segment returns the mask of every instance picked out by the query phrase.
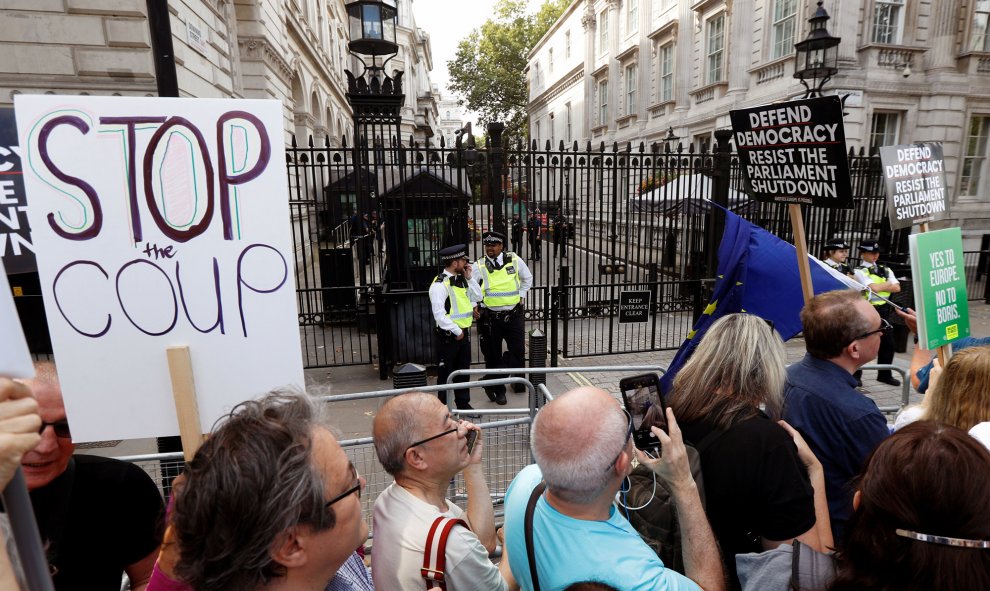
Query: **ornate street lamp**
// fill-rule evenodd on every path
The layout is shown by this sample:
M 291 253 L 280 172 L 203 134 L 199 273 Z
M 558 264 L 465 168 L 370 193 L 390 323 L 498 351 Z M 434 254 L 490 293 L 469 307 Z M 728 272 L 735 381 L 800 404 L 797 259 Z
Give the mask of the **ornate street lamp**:
M 806 89 L 805 98 L 821 96 L 822 89 L 829 79 L 838 72 L 837 63 L 838 48 L 841 38 L 831 36 L 826 29 L 826 23 L 830 18 L 823 6 L 823 1 L 819 0 L 817 4 L 818 8 L 809 21 L 811 28 L 807 37 L 802 41 L 795 44 L 796 52 L 796 57 L 794 78 L 798 79 Z
M 672 126 L 670 126 L 666 135 L 663 139 L 665 143 L 665 151 L 670 152 L 673 148 L 680 137 L 675 134 Z
M 355 53 L 375 56 L 395 54 L 399 48 L 396 42 L 396 22 L 397 12 L 395 0 L 357 0 L 346 5 L 350 26 L 350 34 L 349 49 Z

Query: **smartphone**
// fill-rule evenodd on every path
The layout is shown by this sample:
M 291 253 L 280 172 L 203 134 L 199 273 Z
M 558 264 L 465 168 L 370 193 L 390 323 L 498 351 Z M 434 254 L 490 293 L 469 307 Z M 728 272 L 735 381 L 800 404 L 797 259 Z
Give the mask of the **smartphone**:
M 467 451 L 470 456 L 473 452 L 473 449 L 477 440 L 479 436 L 479 431 L 475 430 L 469 430 L 466 435 L 467 439 Z
M 654 450 L 659 451 L 660 443 L 650 430 L 650 426 L 656 426 L 667 433 L 667 426 L 665 408 L 660 392 L 660 382 L 657 374 L 651 373 L 624 378 L 620 380 L 620 388 L 624 405 L 632 418 L 634 443 L 640 450 Z

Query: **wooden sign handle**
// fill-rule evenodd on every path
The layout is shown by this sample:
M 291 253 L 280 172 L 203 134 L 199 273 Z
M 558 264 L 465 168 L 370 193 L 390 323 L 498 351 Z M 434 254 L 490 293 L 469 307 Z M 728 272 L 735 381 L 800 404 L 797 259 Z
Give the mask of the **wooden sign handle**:
M 175 405 L 185 461 L 191 461 L 203 440 L 197 403 L 190 354 L 188 346 L 173 346 L 166 349 Z
M 802 291 L 805 305 L 807 305 L 814 296 L 814 291 L 811 276 L 810 265 L 808 259 L 806 237 L 802 212 L 799 204 L 789 204 L 788 206 L 797 253 L 799 273 L 801 280 Z

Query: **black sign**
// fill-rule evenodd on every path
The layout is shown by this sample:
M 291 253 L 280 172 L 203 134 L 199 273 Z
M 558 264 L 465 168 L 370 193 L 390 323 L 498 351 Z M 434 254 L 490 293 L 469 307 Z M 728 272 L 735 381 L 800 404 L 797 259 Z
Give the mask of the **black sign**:
M 913 145 L 883 146 L 880 151 L 888 198 L 889 221 L 892 229 L 906 228 L 913 225 L 943 219 L 948 213 L 948 200 L 946 196 L 946 181 L 943 152 L 941 144 L 933 143 L 918 143 Z
M 7 274 L 33 272 L 37 269 L 26 211 L 27 207 L 22 172 L 22 167 L 14 112 L 13 108 L 0 108 L 0 254 Z
M 651 291 L 623 291 L 620 293 L 619 324 L 644 322 L 648 321 L 651 299 Z
M 853 204 L 845 142 L 841 102 L 837 95 L 762 106 L 750 109 L 730 111 L 734 139 L 744 173 L 745 189 L 754 198 L 761 201 L 807 204 L 829 208 L 852 208 Z

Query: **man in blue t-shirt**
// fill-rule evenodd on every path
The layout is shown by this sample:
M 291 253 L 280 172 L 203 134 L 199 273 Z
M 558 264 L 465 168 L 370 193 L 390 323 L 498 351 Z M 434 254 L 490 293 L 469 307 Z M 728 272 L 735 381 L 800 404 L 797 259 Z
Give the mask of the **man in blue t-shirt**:
M 573 390 L 548 403 L 537 415 L 533 425 L 532 448 L 536 464 L 524 468 L 508 487 L 505 501 L 506 543 L 512 574 L 524 591 L 533 590 L 526 541 L 526 513 L 536 487 L 543 481 L 547 489 L 535 499 L 532 522 L 535 564 L 541 590 L 556 591 L 576 582 L 597 581 L 625 590 L 703 590 L 724 589 L 725 582 L 717 545 L 701 504 L 698 489 L 692 477 L 681 435 L 672 413 L 668 411 L 669 437 L 657 428 L 653 428 L 662 445 L 662 459 L 654 460 L 632 447 L 632 420 L 611 395 L 599 389 L 590 387 Z M 617 491 L 630 471 L 634 454 L 667 484 L 674 499 L 680 523 L 686 576 L 668 569 L 613 504 Z
M 841 543 L 845 523 L 852 513 L 852 490 L 849 483 L 861 470 L 867 457 L 879 442 L 889 435 L 886 420 L 874 401 L 856 390 L 855 371 L 876 358 L 882 336 L 892 328 L 857 290 L 839 290 L 818 295 L 803 308 L 801 316 L 807 352 L 804 359 L 788 367 L 784 398 L 784 420 L 800 432 L 823 467 L 833 535 L 836 542 Z

